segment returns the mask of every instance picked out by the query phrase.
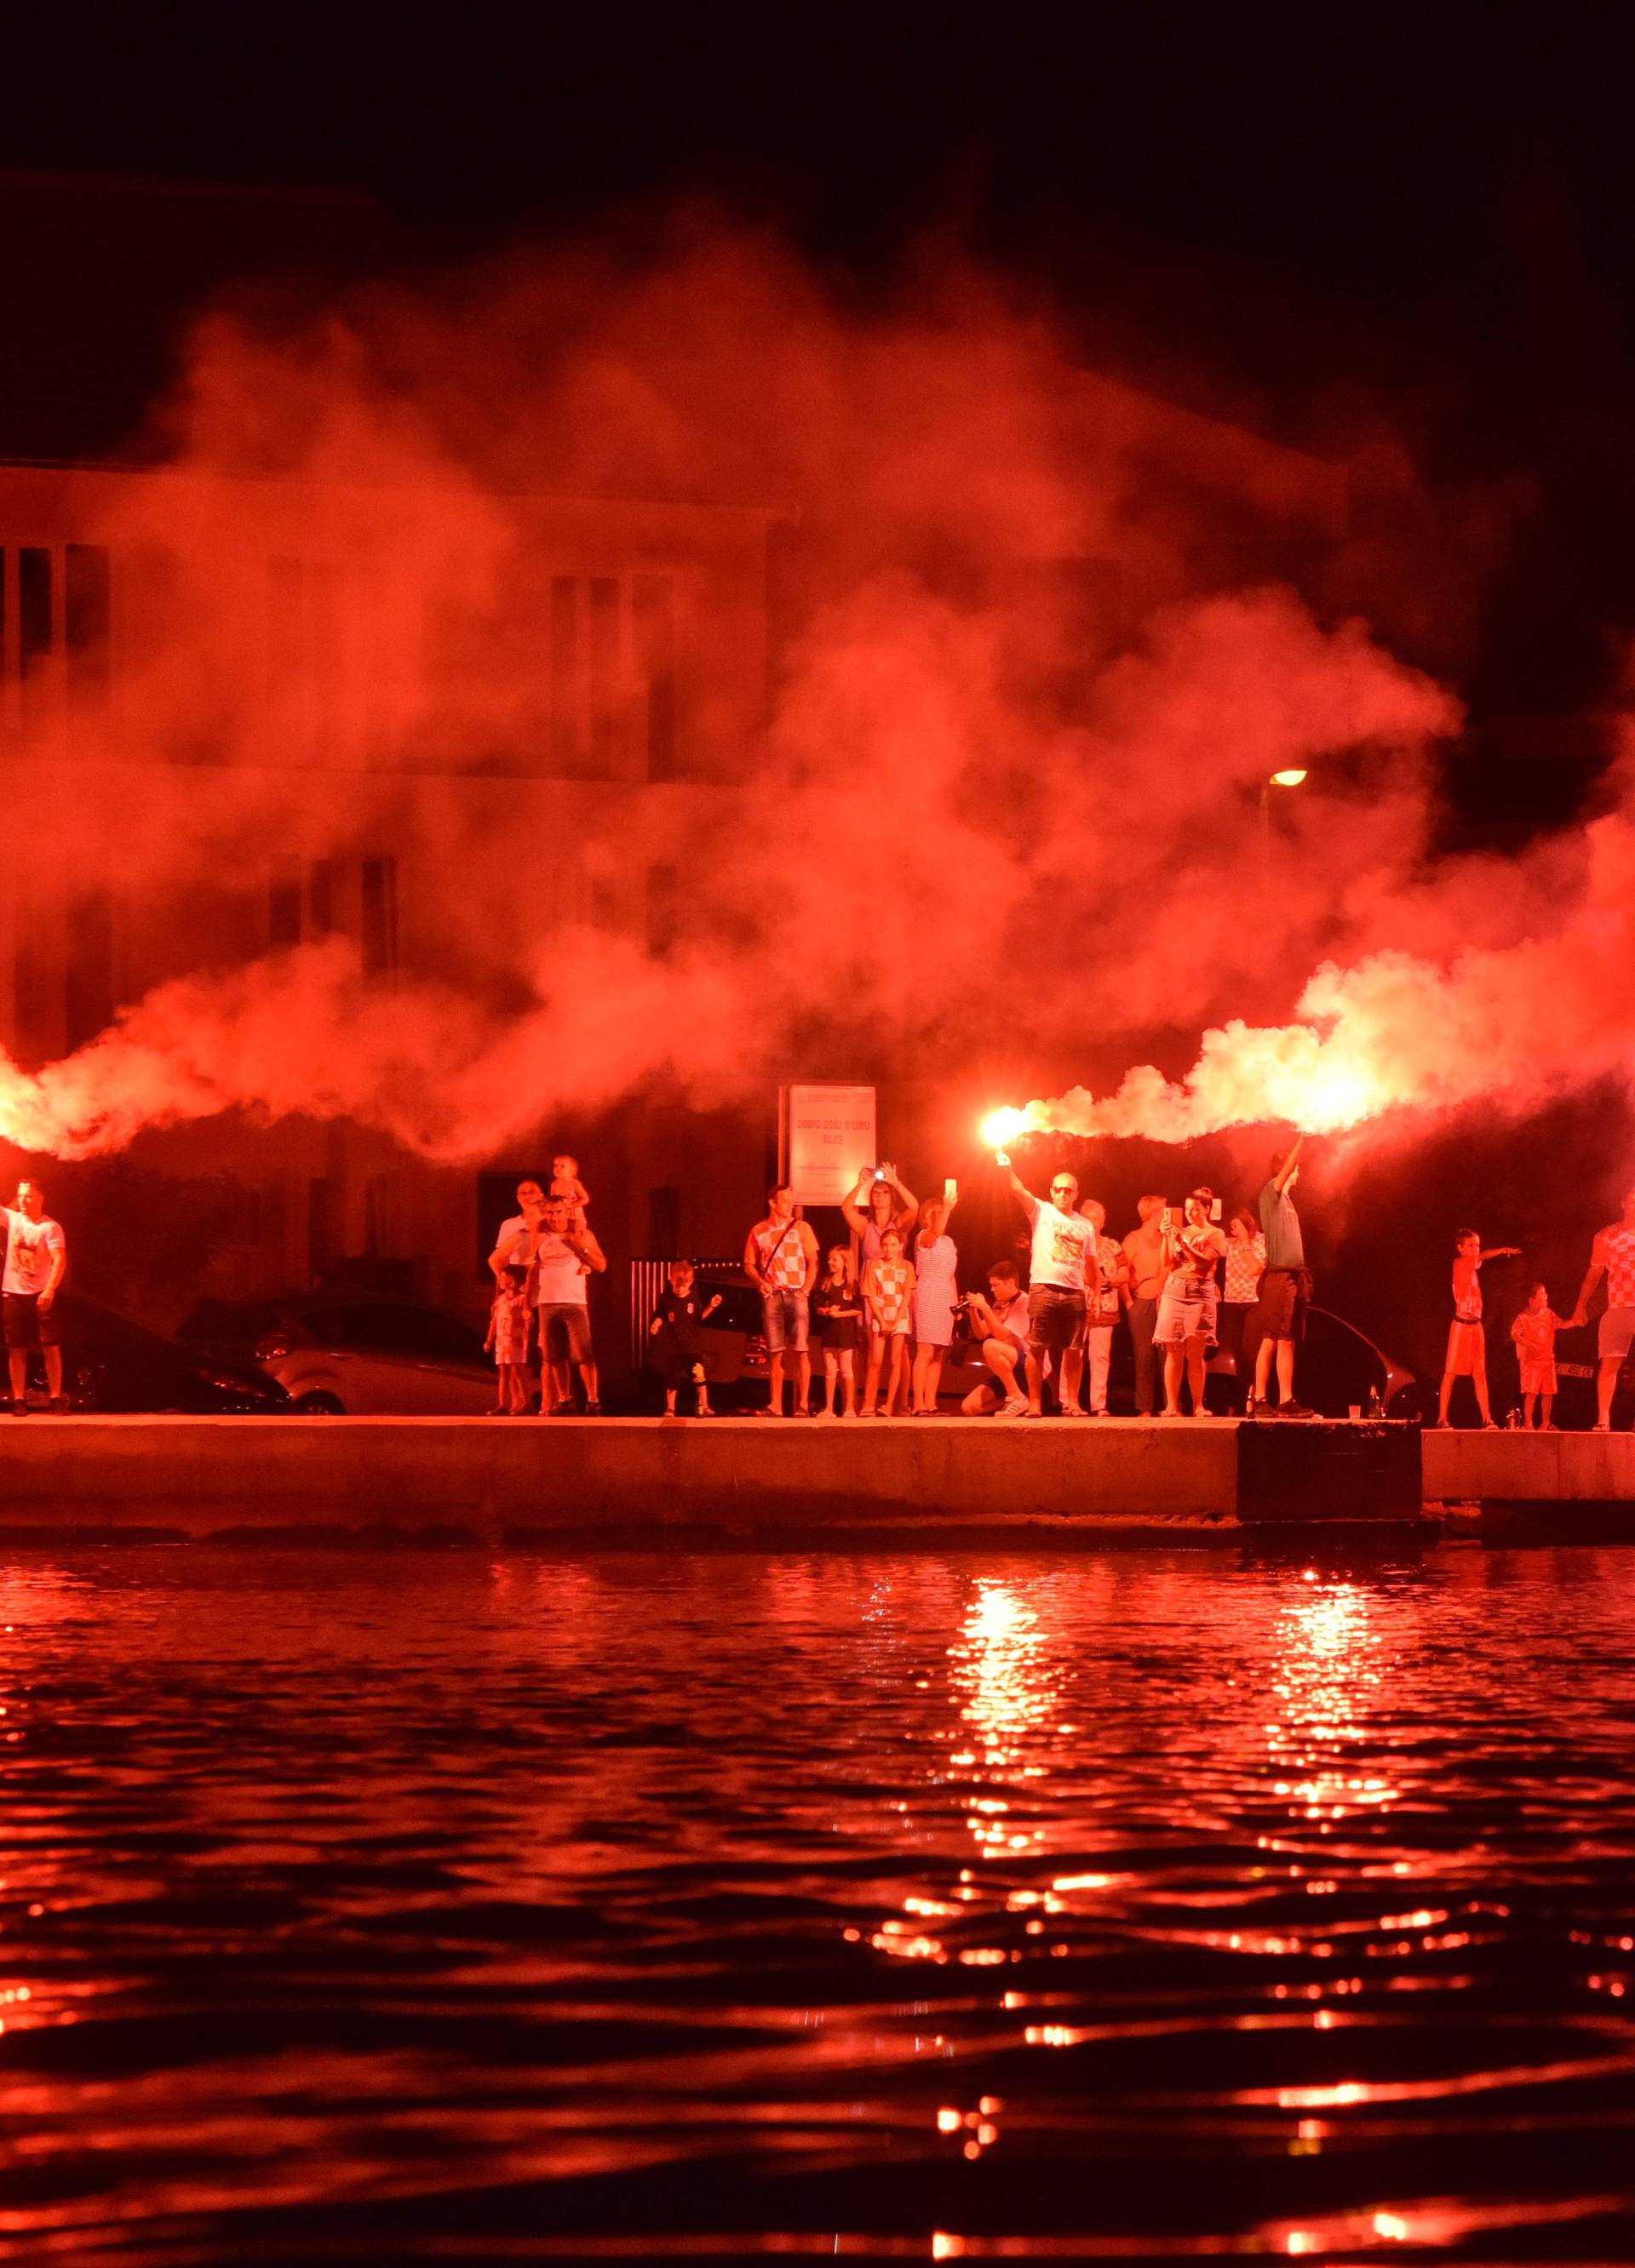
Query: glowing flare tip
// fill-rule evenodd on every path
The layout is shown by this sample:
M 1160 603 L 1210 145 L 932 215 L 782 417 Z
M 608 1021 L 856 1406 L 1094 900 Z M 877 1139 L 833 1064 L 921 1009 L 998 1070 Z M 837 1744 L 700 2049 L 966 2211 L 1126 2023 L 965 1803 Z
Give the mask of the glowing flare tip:
M 981 1137 L 984 1148 L 1003 1149 L 1027 1127 L 1027 1115 L 1020 1109 L 1006 1107 L 991 1111 L 981 1123 Z

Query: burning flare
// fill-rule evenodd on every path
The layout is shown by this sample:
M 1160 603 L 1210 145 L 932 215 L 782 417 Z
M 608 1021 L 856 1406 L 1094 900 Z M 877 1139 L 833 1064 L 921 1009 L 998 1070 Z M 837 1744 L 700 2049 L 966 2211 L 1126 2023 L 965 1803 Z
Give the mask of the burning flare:
M 987 1149 L 1002 1150 L 1019 1134 L 1028 1130 L 1031 1121 L 1028 1112 L 1004 1106 L 988 1114 L 981 1122 L 980 1133 L 983 1145 Z
M 1283 1122 L 1315 1132 L 1338 1132 L 1394 1110 L 1444 1111 L 1481 1103 L 1513 1113 L 1615 1076 L 1629 1081 L 1635 1049 L 1635 819 L 1622 812 L 1586 830 L 1587 871 L 1554 934 L 1525 936 L 1513 945 L 1464 951 L 1447 965 L 1396 950 L 1374 953 L 1349 968 L 1324 962 L 1307 982 L 1291 1023 L 1266 1028 L 1235 1020 L 1204 1034 L 1195 1064 L 1176 1082 L 1149 1064 L 1131 1069 L 1116 1092 L 1099 1098 L 1082 1086 L 1010 1115 L 1012 1130 L 1138 1138 L 1181 1145 L 1230 1127 Z

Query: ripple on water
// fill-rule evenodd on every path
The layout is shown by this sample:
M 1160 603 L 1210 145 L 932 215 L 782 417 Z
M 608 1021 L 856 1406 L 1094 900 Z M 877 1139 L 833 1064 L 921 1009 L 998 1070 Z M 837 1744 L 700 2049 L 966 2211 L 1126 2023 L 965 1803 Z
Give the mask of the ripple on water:
M 1447 1552 L 1421 1565 L 1316 1570 L 1183 1553 L 1036 1558 L 306 1559 L 197 1552 L 15 1562 L 0 1572 L 0 1760 L 5 1806 L 0 1906 L 0 2110 L 8 2140 L 0 2257 L 157 2261 L 707 2257 L 767 2250 L 858 2259 L 1368 2253 L 1617 2259 L 1635 2253 L 1631 1720 L 1635 1713 L 1635 1554 Z

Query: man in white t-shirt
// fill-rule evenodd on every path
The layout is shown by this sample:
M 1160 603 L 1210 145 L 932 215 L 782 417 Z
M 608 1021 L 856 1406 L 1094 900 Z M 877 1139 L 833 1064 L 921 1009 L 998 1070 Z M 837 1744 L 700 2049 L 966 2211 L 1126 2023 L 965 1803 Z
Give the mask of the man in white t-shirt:
M 497 1282 L 505 1265 L 517 1265 L 527 1269 L 532 1263 L 534 1241 L 541 1230 L 546 1197 L 541 1183 L 534 1177 L 526 1177 L 519 1183 L 516 1194 L 519 1211 L 501 1223 L 488 1263 Z M 526 1238 L 526 1244 L 519 1246 L 518 1240 Z M 515 1254 L 515 1257 L 507 1260 L 506 1254 Z
M 509 1248 L 519 1256 L 515 1261 L 502 1259 L 501 1264 L 527 1264 L 529 1293 L 537 1312 L 537 1341 L 541 1366 L 541 1414 L 572 1415 L 571 1368 L 577 1366 L 585 1389 L 586 1415 L 600 1415 L 598 1375 L 593 1351 L 587 1295 L 588 1275 L 606 1271 L 607 1260 L 593 1232 L 572 1226 L 572 1209 L 565 1199 L 546 1199 L 537 1233 L 526 1228 L 512 1236 Z M 522 1258 L 522 1247 L 532 1242 L 531 1258 Z
M 27 1373 L 30 1352 L 42 1350 L 52 1409 L 65 1410 L 61 1350 L 53 1306 L 66 1267 L 66 1243 L 61 1226 L 44 1213 L 44 1192 L 39 1182 L 25 1180 L 18 1185 L 15 1207 L 3 1207 L 9 1236 L 0 1294 L 9 1365 L 12 1414 L 27 1414 Z
M 1027 1361 L 1028 1418 L 1040 1418 L 1046 1355 L 1055 1359 L 1059 1404 L 1064 1417 L 1083 1417 L 1079 1399 L 1086 1309 L 1086 1270 L 1096 1264 L 1096 1230 L 1091 1220 L 1076 1212 L 1079 1189 L 1075 1176 L 1063 1170 L 1053 1176 L 1049 1202 L 1035 1198 L 1014 1171 L 1005 1152 L 995 1154 L 1027 1218 L 1032 1236 L 1029 1294 L 1029 1336 Z

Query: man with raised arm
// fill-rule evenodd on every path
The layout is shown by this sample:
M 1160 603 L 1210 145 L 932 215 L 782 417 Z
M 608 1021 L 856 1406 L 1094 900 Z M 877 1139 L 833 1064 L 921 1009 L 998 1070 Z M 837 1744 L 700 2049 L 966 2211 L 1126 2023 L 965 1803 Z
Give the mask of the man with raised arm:
M 1257 1294 L 1256 1318 L 1261 1336 L 1256 1355 L 1253 1401 L 1244 1414 L 1264 1408 L 1275 1359 L 1282 1416 L 1303 1418 L 1315 1414 L 1293 1398 L 1295 1344 L 1303 1336 L 1312 1282 L 1305 1263 L 1300 1226 L 1292 1196 L 1305 1138 L 1301 1131 L 1288 1150 L 1273 1153 L 1269 1178 L 1259 1196 L 1259 1215 L 1266 1242 L 1266 1263 Z
M 66 1267 L 66 1244 L 61 1226 L 45 1213 L 43 1189 L 36 1181 L 24 1180 L 18 1184 L 15 1207 L 3 1207 L 8 1236 L 1 1300 L 9 1362 L 11 1410 L 18 1417 L 27 1414 L 27 1373 L 30 1352 L 41 1349 L 52 1410 L 62 1410 L 68 1407 L 63 1392 L 62 1353 L 53 1307 Z
M 1587 1322 L 1587 1302 L 1604 1272 L 1607 1278 L 1607 1307 L 1598 1323 L 1597 1431 L 1609 1430 L 1612 1403 L 1622 1366 L 1635 1341 L 1635 1187 L 1624 1193 L 1622 1219 L 1598 1232 L 1593 1241 L 1589 1263 L 1569 1326 L 1581 1329 Z
M 1028 1418 L 1041 1418 L 1045 1356 L 1053 1356 L 1057 1368 L 1057 1388 L 1063 1416 L 1083 1417 L 1079 1397 L 1086 1307 L 1087 1269 L 1096 1264 L 1096 1231 L 1093 1222 L 1076 1212 L 1079 1188 L 1076 1177 L 1064 1170 L 1052 1176 L 1049 1202 L 1036 1199 L 1013 1168 L 1008 1154 L 1000 1151 L 995 1158 L 1027 1218 L 1032 1241 L 1028 1301 L 1029 1335 L 1026 1361 Z

